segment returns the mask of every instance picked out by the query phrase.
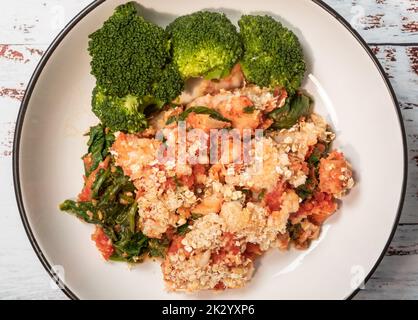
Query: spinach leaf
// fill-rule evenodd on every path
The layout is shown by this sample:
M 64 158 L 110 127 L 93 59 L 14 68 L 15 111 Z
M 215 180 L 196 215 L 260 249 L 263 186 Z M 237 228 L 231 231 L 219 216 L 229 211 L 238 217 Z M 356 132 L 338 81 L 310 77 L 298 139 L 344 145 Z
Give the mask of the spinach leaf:
M 201 106 L 195 106 L 197 107 L 193 107 L 189 108 L 181 113 L 178 117 L 174 116 L 171 117 L 167 119 L 166 125 L 168 125 L 174 122 L 181 121 L 185 121 L 190 114 L 192 113 L 201 114 L 205 114 L 216 120 L 224 122 L 230 122 L 232 121 L 222 116 L 220 113 L 213 109 L 207 107 Z
M 310 115 L 312 111 L 312 102 L 311 98 L 305 95 L 301 94 L 296 94 L 292 99 L 288 100 L 286 104 L 281 108 L 274 110 L 268 116 L 274 120 L 272 127 L 275 129 L 288 129 L 295 125 L 301 117 Z
M 166 255 L 170 241 L 167 239 L 150 239 L 148 245 L 149 243 L 149 256 L 154 257 L 159 257 L 164 258 Z
M 186 223 L 182 225 L 177 228 L 177 234 L 181 235 L 185 235 L 186 234 L 190 231 L 191 231 L 189 227 L 189 223 Z
M 289 237 L 290 235 L 291 240 L 297 240 L 300 234 L 303 230 L 301 225 L 300 223 L 293 225 L 289 223 L 287 227 L 287 231 L 289 232 Z
M 115 139 L 114 135 L 106 128 L 101 124 L 91 127 L 88 134 L 89 138 L 87 145 L 88 145 L 88 154 L 84 156 L 86 156 L 90 153 L 92 162 L 90 167 L 85 169 L 85 175 L 87 176 L 98 167 L 99 163 L 103 161 L 109 153 L 109 149 L 113 143 Z
M 247 106 L 249 107 L 245 107 L 243 110 L 243 112 L 247 114 L 251 114 L 255 112 L 254 111 L 257 109 L 253 106 Z

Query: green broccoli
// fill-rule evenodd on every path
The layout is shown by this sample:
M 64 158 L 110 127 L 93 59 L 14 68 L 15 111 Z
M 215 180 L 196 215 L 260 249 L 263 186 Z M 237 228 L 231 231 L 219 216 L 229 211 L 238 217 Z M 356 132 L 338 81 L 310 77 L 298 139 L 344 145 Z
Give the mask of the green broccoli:
M 98 86 L 93 90 L 92 101 L 92 109 L 96 116 L 101 120 L 104 125 L 114 131 L 121 131 L 133 133 L 143 130 L 148 126 L 146 117 L 144 113 L 145 107 L 149 105 L 152 98 L 148 97 L 142 100 L 137 97 L 132 95 L 128 95 L 122 98 L 108 95 L 105 89 L 99 86 Z
M 208 79 L 218 79 L 228 75 L 230 71 L 242 54 L 242 43 L 236 28 L 224 14 L 204 11 L 200 11 L 191 14 L 179 17 L 168 26 L 166 30 L 171 38 L 173 59 L 184 79 L 203 76 Z
M 105 89 L 108 95 L 122 98 L 132 94 L 146 101 L 145 97 L 157 95 L 163 102 L 167 102 L 179 95 L 183 88 L 183 82 L 176 69 L 169 65 L 171 61 L 170 50 L 170 40 L 164 29 L 150 22 L 146 21 L 138 15 L 134 3 L 130 2 L 116 8 L 114 13 L 104 24 L 102 28 L 91 34 L 88 49 L 92 59 L 91 64 L 92 74 L 96 77 L 97 85 Z
M 177 98 L 184 88 L 184 83 L 179 71 L 175 65 L 172 63 L 165 67 L 160 76 L 159 82 L 154 84 L 152 93 L 156 100 L 156 104 L 160 104 L 161 105 L 165 102 L 170 102 Z
M 146 21 L 138 15 L 134 3 L 130 2 L 116 8 L 114 14 L 106 21 L 101 29 L 90 35 L 89 50 L 92 57 L 92 73 L 96 78 L 96 87 L 93 92 L 92 106 L 93 111 L 102 122 L 113 131 L 137 132 L 147 128 L 145 110 L 149 107 L 159 108 L 176 98 L 183 90 L 184 82 L 176 66 L 171 62 L 170 49 L 170 41 L 165 31 L 158 26 Z
M 241 62 L 244 73 L 248 81 L 262 87 L 275 87 L 277 86 L 286 88 L 291 96 L 300 86 L 304 76 L 306 68 L 302 48 L 296 35 L 285 27 L 279 22 L 268 16 L 261 16 L 243 15 L 239 21 L 240 31 L 244 47 L 244 55 Z

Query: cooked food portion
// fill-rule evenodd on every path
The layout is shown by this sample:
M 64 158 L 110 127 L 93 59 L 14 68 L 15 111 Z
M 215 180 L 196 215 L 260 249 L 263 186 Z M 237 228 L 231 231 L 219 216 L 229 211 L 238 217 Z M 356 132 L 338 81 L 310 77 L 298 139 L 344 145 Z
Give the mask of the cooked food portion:
M 224 14 L 214 12 L 201 11 L 188 15 L 182 16 L 173 21 L 167 28 L 167 32 L 171 38 L 172 43 L 173 59 L 177 65 L 183 78 L 202 77 L 209 79 L 218 79 L 227 76 L 242 54 L 242 45 L 241 40 L 236 28 Z
M 214 94 L 218 93 L 222 90 L 230 90 L 242 87 L 244 84 L 245 80 L 240 64 L 236 64 L 231 71 L 230 74 L 225 77 L 218 80 L 209 80 L 201 77 L 197 78 L 191 78 L 186 81 L 185 85 L 185 89 L 175 102 L 179 104 L 187 104 L 199 97 L 208 94 Z
M 92 58 L 92 71 L 98 82 L 93 92 L 92 109 L 102 123 L 90 128 L 87 154 L 83 158 L 85 170 L 83 188 L 76 200 L 67 200 L 59 207 L 96 227 L 92 237 L 104 259 L 132 263 L 141 262 L 147 257 L 160 258 L 163 276 L 167 289 L 173 291 L 223 290 L 243 287 L 252 278 L 256 260 L 269 250 L 305 249 L 319 236 L 323 223 L 338 210 L 339 200 L 354 186 L 352 168 L 342 152 L 331 149 L 335 135 L 323 118 L 313 112 L 313 100 L 299 89 L 305 71 L 302 50 L 295 35 L 272 18 L 265 16 L 243 16 L 239 23 L 240 35 L 224 14 L 202 11 L 178 18 L 164 30 L 139 16 L 131 2 L 117 8 L 114 14 L 91 38 L 89 48 Z
M 302 48 L 297 37 L 293 32 L 282 26 L 282 24 L 271 17 L 267 16 L 257 16 L 245 15 L 239 20 L 240 32 L 243 40 L 244 48 L 244 55 L 241 62 L 245 75 L 249 82 L 254 83 L 262 87 L 274 87 L 276 86 L 285 87 L 291 95 L 299 88 L 304 77 L 306 66 L 304 60 Z
M 146 108 L 157 109 L 176 98 L 183 91 L 184 83 L 178 70 L 171 62 L 170 47 L 170 39 L 164 29 L 144 19 L 138 15 L 134 4 L 130 2 L 117 8 L 112 16 L 104 23 L 103 27 L 91 35 L 88 49 L 92 57 L 91 65 L 93 74 L 96 78 L 98 88 L 93 93 L 93 110 L 102 123 L 114 131 L 121 130 L 137 132 L 146 128 L 147 124 L 144 114 Z M 125 107 L 121 109 L 120 105 L 124 103 Z

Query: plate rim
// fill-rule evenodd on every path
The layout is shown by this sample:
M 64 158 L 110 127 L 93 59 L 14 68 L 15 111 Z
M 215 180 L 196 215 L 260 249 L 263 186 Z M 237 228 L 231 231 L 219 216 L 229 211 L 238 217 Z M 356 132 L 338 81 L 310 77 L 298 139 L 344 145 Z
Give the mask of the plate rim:
M 52 280 L 57 281 L 57 276 L 50 263 L 45 256 L 36 239 L 32 231 L 23 202 L 22 192 L 20 182 L 19 159 L 21 135 L 27 109 L 34 89 L 39 77 L 47 63 L 57 47 L 72 29 L 88 14 L 106 1 L 104 0 L 94 0 L 76 15 L 60 32 L 51 43 L 39 62 L 29 81 L 23 98 L 21 103 L 16 122 L 13 144 L 12 157 L 12 165 L 14 189 L 17 204 L 20 216 L 26 233 L 30 243 L 38 258 Z M 336 19 L 341 25 L 345 27 L 363 48 L 374 63 L 385 83 L 393 102 L 401 131 L 403 150 L 403 178 L 400 198 L 396 215 L 391 231 L 383 250 L 365 278 L 363 284 L 367 283 L 374 273 L 384 257 L 397 229 L 405 199 L 408 174 L 408 154 L 406 132 L 400 107 L 397 97 L 388 77 L 382 66 L 366 42 L 358 32 L 334 9 L 322 0 L 310 0 Z M 78 300 L 80 299 L 72 290 L 68 288 L 64 281 L 59 280 L 59 287 L 64 294 L 69 298 L 73 300 Z M 350 300 L 361 290 L 360 285 L 345 299 Z

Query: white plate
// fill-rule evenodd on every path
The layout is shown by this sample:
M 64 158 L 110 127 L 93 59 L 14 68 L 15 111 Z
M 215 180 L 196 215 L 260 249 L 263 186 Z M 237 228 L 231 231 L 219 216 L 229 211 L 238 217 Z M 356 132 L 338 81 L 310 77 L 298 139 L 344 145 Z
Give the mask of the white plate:
M 214 9 L 224 11 L 235 23 L 242 13 L 265 13 L 275 16 L 296 32 L 303 44 L 309 67 L 305 86 L 315 97 L 317 111 L 326 116 L 337 132 L 337 146 L 342 149 L 355 168 L 357 185 L 345 200 L 340 211 L 325 223 L 319 242 L 315 241 L 309 250 L 283 253 L 272 251 L 260 259 L 255 276 L 245 289 L 231 290 L 216 294 L 208 292 L 195 295 L 169 294 L 164 291 L 161 272 L 158 263 L 148 262 L 129 270 L 125 264 L 103 262 L 90 238 L 93 228 L 58 210 L 58 203 L 78 193 L 82 183 L 82 163 L 79 159 L 86 149 L 84 133 L 89 126 L 97 122 L 90 110 L 90 99 L 95 80 L 90 75 L 89 56 L 87 51 L 88 35 L 100 27 L 111 14 L 115 6 L 126 1 L 110 0 L 95 2 L 78 15 L 58 37 L 44 56 L 29 85 L 18 120 L 14 150 L 14 170 L 16 194 L 23 222 L 29 237 L 41 261 L 50 274 L 57 270 L 64 285 L 63 290 L 70 298 L 162 299 L 193 298 L 244 299 L 341 299 L 351 297 L 363 280 L 369 277 L 382 257 L 397 225 L 405 190 L 405 137 L 398 106 L 389 82 L 367 46 L 342 18 L 320 1 L 263 0 L 259 1 L 233 0 L 169 1 L 144 0 L 139 2 L 144 6 L 143 16 L 164 26 L 177 16 L 201 9 Z

